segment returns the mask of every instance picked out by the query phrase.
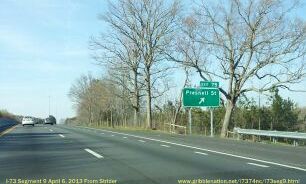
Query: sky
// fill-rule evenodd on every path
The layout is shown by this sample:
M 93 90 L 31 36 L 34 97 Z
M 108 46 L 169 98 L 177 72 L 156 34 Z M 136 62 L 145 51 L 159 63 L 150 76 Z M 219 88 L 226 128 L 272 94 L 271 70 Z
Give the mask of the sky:
M 99 76 L 103 73 L 103 69 L 97 65 L 90 55 L 89 44 L 89 40 L 91 36 L 97 36 L 101 31 L 105 31 L 106 25 L 97 18 L 98 14 L 104 14 L 107 9 L 107 0 L 92 0 L 88 1 L 80 0 L 1 0 L 0 11 L 0 109 L 5 109 L 15 114 L 22 115 L 28 115 L 43 118 L 48 116 L 49 112 L 49 98 L 50 100 L 50 114 L 55 115 L 59 119 L 75 116 L 73 105 L 68 96 L 69 89 L 73 82 L 82 74 L 92 73 L 95 76 Z M 302 106 L 306 106 L 305 93 L 293 93 L 281 90 L 281 94 L 285 97 L 289 97 Z M 178 72 L 174 82 L 179 87 L 183 77 Z M 174 88 L 169 93 L 173 96 L 178 96 L 178 88 Z M 304 82 L 296 86 L 299 89 L 306 90 L 306 82 Z M 199 83 L 200 79 L 194 76 L 194 84 Z M 301 13 L 304 18 L 306 13 Z
M 107 1 L 58 0 L 2 0 L 0 7 L 0 109 L 5 109 L 15 114 L 28 115 L 39 117 L 47 117 L 49 112 L 49 96 L 50 98 L 50 113 L 55 115 L 60 118 L 70 117 L 74 115 L 74 110 L 70 101 L 67 95 L 71 84 L 82 74 L 92 73 L 95 76 L 100 75 L 102 69 L 96 65 L 94 60 L 91 58 L 88 43 L 91 36 L 95 36 L 103 29 L 104 25 L 97 17 L 99 13 L 105 12 L 106 5 Z

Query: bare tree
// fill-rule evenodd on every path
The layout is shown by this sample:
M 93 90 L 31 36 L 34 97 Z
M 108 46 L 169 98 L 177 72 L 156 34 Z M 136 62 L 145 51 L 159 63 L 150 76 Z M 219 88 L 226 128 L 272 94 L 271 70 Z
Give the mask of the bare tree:
M 195 69 L 203 80 L 219 80 L 223 81 L 227 84 L 219 88 L 226 100 L 226 111 L 220 136 L 225 137 L 227 132 L 233 110 L 239 97 L 250 91 L 264 92 L 276 87 L 292 90 L 291 85 L 300 82 L 305 75 L 305 63 L 304 59 L 306 51 L 305 43 L 306 37 L 306 29 L 305 22 L 297 19 L 292 18 L 290 12 L 299 5 L 294 1 L 287 2 L 262 0 L 254 1 L 250 0 L 246 1 L 233 0 L 226 3 L 219 1 L 215 4 L 213 3 L 207 4 L 203 1 L 190 16 L 185 19 L 183 31 L 185 40 L 188 44 L 178 49 L 183 56 L 190 58 L 186 62 L 172 56 L 173 59 Z
M 146 0 L 142 1 L 134 0 L 119 0 L 117 4 L 110 3 L 108 14 L 102 18 L 110 24 L 111 28 L 116 31 L 116 33 L 128 40 L 135 46 L 139 52 L 141 57 L 144 79 L 144 83 L 146 87 L 146 98 L 147 120 L 147 127 L 154 128 L 156 127 L 152 123 L 152 86 L 165 76 L 165 72 L 170 68 L 165 66 L 165 64 L 160 64 L 164 61 L 163 52 L 171 40 L 173 34 L 175 29 L 179 5 L 176 1 L 168 6 L 166 6 L 163 0 Z M 154 81 L 153 81 L 154 75 L 155 77 Z M 158 92 L 162 94 L 159 90 Z
M 184 88 L 189 85 L 190 85 L 190 72 L 187 67 L 184 67 L 185 76 L 185 80 L 181 91 L 179 95 L 179 97 L 177 105 L 173 118 L 173 124 L 175 125 L 177 124 L 179 112 L 181 111 L 182 104 L 182 100 L 183 92 L 182 94 L 183 88 Z M 170 126 L 170 132 L 171 130 L 171 124 Z M 175 128 L 174 126 L 173 128 Z
M 90 124 L 96 123 L 97 125 L 102 123 L 103 115 L 104 113 L 110 111 L 111 112 L 115 109 L 114 105 L 118 104 L 115 94 L 116 88 L 107 83 L 107 81 L 100 79 L 93 78 L 90 74 L 86 75 L 83 75 L 78 79 L 76 81 L 71 87 L 68 95 L 72 100 L 77 109 L 78 117 L 81 121 L 84 120 Z M 82 119 L 86 117 L 88 119 Z
M 95 51 L 94 56 L 95 60 L 97 61 L 108 69 L 111 81 L 115 84 L 122 87 L 121 94 L 116 94 L 124 100 L 129 100 L 134 110 L 134 125 L 135 127 L 138 123 L 140 108 L 140 104 L 141 92 L 143 85 L 139 82 L 140 70 L 140 63 L 141 59 L 140 55 L 139 50 L 133 43 L 127 39 L 119 32 L 115 29 L 107 35 L 102 35 L 99 37 L 91 39 L 91 49 Z
M 78 79 L 76 81 L 71 87 L 68 96 L 71 98 L 78 110 L 79 111 L 85 110 L 87 112 L 88 122 L 90 125 L 93 121 L 93 99 L 94 97 L 89 90 L 89 89 L 92 84 L 94 80 L 94 79 L 91 74 L 87 74 L 89 75 L 83 75 Z M 80 109 L 80 107 L 85 107 L 85 109 Z
M 102 124 L 103 118 L 103 113 L 107 111 L 112 108 L 113 108 L 115 94 L 114 96 L 113 91 L 115 91 L 107 82 L 107 81 L 100 79 L 95 79 L 91 84 L 88 89 L 88 93 L 92 96 L 93 100 L 92 104 L 93 108 L 93 120 L 97 125 Z

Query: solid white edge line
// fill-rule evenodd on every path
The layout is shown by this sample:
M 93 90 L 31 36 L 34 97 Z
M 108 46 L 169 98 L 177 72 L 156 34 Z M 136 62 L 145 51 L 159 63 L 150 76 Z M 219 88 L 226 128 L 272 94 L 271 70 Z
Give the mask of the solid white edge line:
M 65 136 L 61 134 L 58 135 L 63 138 L 65 137 Z
M 162 144 L 160 146 L 166 147 L 170 147 L 170 146 Z
M 247 164 L 256 166 L 261 167 L 263 167 L 266 168 L 270 166 L 258 164 L 249 162 Z
M 158 142 L 170 144 L 183 147 L 194 149 L 198 150 L 205 151 L 218 154 L 225 155 L 232 157 L 255 161 L 268 164 L 275 165 L 288 168 L 294 169 L 306 172 L 306 169 L 304 168 L 282 164 L 270 161 L 263 160 L 257 159 L 250 157 L 241 156 L 227 153 L 219 151 L 209 150 L 211 149 L 206 149 L 198 147 L 181 144 L 167 141 L 151 138 L 129 134 L 117 132 L 106 130 L 98 129 L 101 131 L 117 134 L 122 135 L 138 138 L 145 139 Z M 82 127 L 84 128 L 88 129 L 92 129 L 94 128 Z M 83 126 L 79 126 L 81 127 Z
M 207 153 L 199 152 L 195 152 L 193 153 L 204 155 L 209 155 Z
M 85 149 L 84 150 L 98 158 L 105 158 L 103 156 L 87 148 Z

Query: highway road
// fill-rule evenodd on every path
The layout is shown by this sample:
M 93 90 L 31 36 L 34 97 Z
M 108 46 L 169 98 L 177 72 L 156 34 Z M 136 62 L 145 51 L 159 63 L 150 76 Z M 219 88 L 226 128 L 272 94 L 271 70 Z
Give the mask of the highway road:
M 211 138 L 204 139 L 200 142 L 193 141 L 196 137 L 170 136 L 159 133 L 144 133 L 103 130 L 99 130 L 61 125 L 40 125 L 24 127 L 17 125 L 0 137 L 0 183 L 13 183 L 17 181 L 24 182 L 29 181 L 57 183 L 105 183 L 129 183 L 133 184 L 156 183 L 186 183 L 194 181 L 194 183 L 203 183 L 203 181 L 214 180 L 237 181 L 237 183 L 272 183 L 277 181 L 287 183 L 306 183 L 306 149 L 289 146 L 281 146 L 265 145 L 229 140 L 222 140 Z M 277 151 L 271 152 L 269 148 Z

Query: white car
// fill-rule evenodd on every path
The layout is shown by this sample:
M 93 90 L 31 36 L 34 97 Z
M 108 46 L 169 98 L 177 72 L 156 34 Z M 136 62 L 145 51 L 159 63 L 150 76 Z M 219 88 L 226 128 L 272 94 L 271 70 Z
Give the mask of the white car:
M 22 123 L 23 127 L 25 125 L 30 125 L 34 126 L 35 123 L 32 117 L 26 117 L 28 116 L 24 117 L 23 116 Z

